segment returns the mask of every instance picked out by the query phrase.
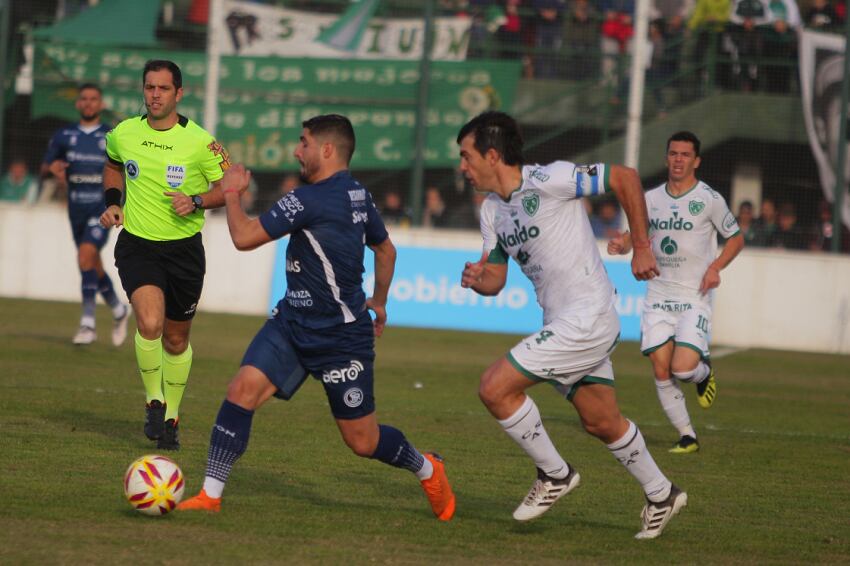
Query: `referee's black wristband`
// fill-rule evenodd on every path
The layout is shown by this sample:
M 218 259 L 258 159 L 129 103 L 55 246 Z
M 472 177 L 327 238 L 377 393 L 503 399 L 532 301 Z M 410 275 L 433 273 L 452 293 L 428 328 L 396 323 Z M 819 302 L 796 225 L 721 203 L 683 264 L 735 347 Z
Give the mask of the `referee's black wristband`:
M 113 205 L 121 207 L 122 191 L 117 188 L 110 188 L 105 191 L 105 196 L 104 194 L 106 209 Z

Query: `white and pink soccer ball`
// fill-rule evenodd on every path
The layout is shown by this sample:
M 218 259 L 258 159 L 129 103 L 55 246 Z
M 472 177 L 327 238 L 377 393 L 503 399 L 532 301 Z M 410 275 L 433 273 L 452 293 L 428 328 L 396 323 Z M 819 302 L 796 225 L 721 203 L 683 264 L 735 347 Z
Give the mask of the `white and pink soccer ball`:
M 128 468 L 124 477 L 124 490 L 126 498 L 135 509 L 144 514 L 154 516 L 165 515 L 176 507 L 183 495 L 185 484 L 183 474 L 178 465 L 172 460 L 166 457 L 157 455 L 146 455 L 134 461 Z

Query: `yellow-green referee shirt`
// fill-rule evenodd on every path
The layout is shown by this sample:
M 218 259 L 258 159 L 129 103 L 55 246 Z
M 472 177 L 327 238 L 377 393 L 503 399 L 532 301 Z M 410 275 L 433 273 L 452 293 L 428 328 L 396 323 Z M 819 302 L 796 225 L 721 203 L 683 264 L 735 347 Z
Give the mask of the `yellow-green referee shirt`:
M 177 124 L 168 130 L 162 131 L 151 128 L 145 115 L 124 120 L 106 135 L 107 155 L 110 161 L 125 168 L 126 200 L 124 208 L 124 227 L 129 233 L 145 239 L 157 241 L 175 240 L 190 237 L 202 229 L 204 222 L 203 209 L 183 217 L 178 216 L 171 207 L 172 198 L 163 193 L 177 191 L 190 195 L 206 192 L 210 184 L 222 178 L 224 172 L 230 165 L 228 153 L 211 135 L 194 122 L 181 115 Z

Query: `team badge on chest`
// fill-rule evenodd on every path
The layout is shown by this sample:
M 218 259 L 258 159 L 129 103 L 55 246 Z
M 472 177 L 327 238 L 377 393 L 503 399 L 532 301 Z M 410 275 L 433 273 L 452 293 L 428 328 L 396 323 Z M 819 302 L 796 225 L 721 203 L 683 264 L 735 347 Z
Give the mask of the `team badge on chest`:
M 522 198 L 522 204 L 523 208 L 528 215 L 528 216 L 532 216 L 538 211 L 540 203 L 539 195 L 535 194 L 530 194 Z
M 185 167 L 181 165 L 167 165 L 166 172 L 166 181 L 171 188 L 177 188 L 182 185 L 185 178 Z
M 688 209 L 692 216 L 696 216 L 700 214 L 704 209 L 705 205 L 702 201 L 698 200 L 691 200 L 688 205 Z

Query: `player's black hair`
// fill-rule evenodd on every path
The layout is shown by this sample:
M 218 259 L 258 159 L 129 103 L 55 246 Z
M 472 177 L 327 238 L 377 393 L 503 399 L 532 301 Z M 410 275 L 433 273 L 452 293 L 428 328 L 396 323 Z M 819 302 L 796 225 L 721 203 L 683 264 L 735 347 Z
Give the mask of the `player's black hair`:
M 474 134 L 474 147 L 482 156 L 490 149 L 494 149 L 501 157 L 504 163 L 510 166 L 523 164 L 523 149 L 524 141 L 519 126 L 514 118 L 503 112 L 493 111 L 488 111 L 478 115 L 462 127 L 456 139 L 458 145 L 468 134 Z
M 689 142 L 694 146 L 695 157 L 700 157 L 700 149 L 701 143 L 698 137 L 693 133 L 689 131 L 680 131 L 673 134 L 667 141 L 667 149 L 669 152 L 670 143 L 674 141 Z
M 159 60 L 151 59 L 146 62 L 143 71 L 143 87 L 148 72 L 153 71 L 167 70 L 171 72 L 173 84 L 176 90 L 182 88 L 182 73 L 179 67 L 173 62 L 169 60 Z
M 85 90 L 90 90 L 88 89 L 96 90 L 102 96 L 102 89 L 98 85 L 94 83 L 89 82 L 79 85 L 78 89 L 78 94 Z
M 334 138 L 335 145 L 347 164 L 349 163 L 355 150 L 356 141 L 353 127 L 350 121 L 347 117 L 336 114 L 328 114 L 315 116 L 302 122 L 302 127 L 306 129 L 315 137 L 324 137 L 329 136 Z

